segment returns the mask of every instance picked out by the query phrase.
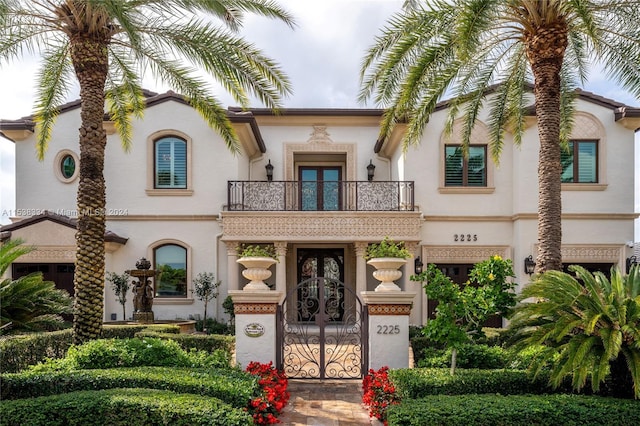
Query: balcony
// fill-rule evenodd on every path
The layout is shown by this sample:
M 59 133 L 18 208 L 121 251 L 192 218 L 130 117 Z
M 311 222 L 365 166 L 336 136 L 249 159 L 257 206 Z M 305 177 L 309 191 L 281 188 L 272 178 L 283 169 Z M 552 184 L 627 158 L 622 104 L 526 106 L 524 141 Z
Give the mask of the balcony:
M 414 181 L 228 181 L 228 188 L 227 211 L 382 211 L 414 211 Z

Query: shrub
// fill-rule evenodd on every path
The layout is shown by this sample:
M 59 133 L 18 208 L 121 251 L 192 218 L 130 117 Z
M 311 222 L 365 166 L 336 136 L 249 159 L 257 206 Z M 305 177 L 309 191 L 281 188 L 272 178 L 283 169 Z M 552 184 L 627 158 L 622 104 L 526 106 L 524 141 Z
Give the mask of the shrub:
M 251 417 L 240 408 L 236 408 L 214 398 L 190 394 L 181 394 L 163 390 L 137 389 L 114 389 L 110 390 L 88 391 L 23 400 L 5 401 L 0 405 L 0 415 L 4 426 L 76 426 L 98 424 L 138 426 L 169 424 L 173 426 L 212 425 L 238 426 L 252 424 Z
M 390 381 L 388 375 L 389 367 L 382 367 L 377 371 L 370 369 L 363 379 L 363 395 L 362 402 L 369 407 L 369 416 L 374 417 L 387 425 L 387 411 L 390 406 L 401 402 L 394 386 Z
M 69 329 L 52 332 L 3 337 L 0 341 L 0 371 L 5 372 L 16 372 L 43 361 L 47 358 L 63 358 L 72 343 L 72 330 Z
M 513 342 L 516 349 L 534 345 L 541 345 L 548 349 L 542 353 L 551 366 L 550 375 L 553 385 L 557 385 L 567 378 L 571 378 L 575 389 L 581 390 L 589 380 L 593 391 L 597 393 L 601 384 L 607 381 L 614 386 L 606 386 L 620 396 L 640 398 L 640 267 L 631 269 L 628 276 L 623 275 L 615 268 L 611 269 L 610 278 L 600 272 L 591 273 L 578 265 L 572 265 L 568 268 L 576 276 L 558 271 L 549 271 L 535 276 L 533 281 L 522 290 L 519 303 L 509 325 L 514 334 Z M 535 299 L 538 303 L 529 303 L 527 299 Z
M 509 353 L 500 347 L 477 344 L 467 344 L 460 347 L 457 354 L 457 365 L 459 368 L 478 369 L 498 369 L 507 367 L 509 363 Z M 437 368 L 450 367 L 452 348 L 443 349 L 425 348 L 421 358 L 417 365 L 418 367 Z
M 560 425 L 567 426 L 598 425 L 607 426 L 612 424 L 627 426 L 640 424 L 640 405 L 635 401 L 589 396 L 559 394 L 561 395 L 516 395 L 512 396 L 490 395 L 459 395 L 455 396 L 437 395 L 415 400 L 405 400 L 399 405 L 391 407 L 388 411 L 388 423 L 393 426 L 416 425 L 427 426 L 431 425 L 468 426 L 502 425 L 523 426 L 535 425 L 552 426 Z
M 174 334 L 158 333 L 143 331 L 135 334 L 139 338 L 151 337 L 174 340 L 180 344 L 185 350 L 195 349 L 213 353 L 217 350 L 222 350 L 230 354 L 231 354 L 234 348 L 235 339 L 233 336 L 219 335 Z
M 64 321 L 61 314 L 71 314 L 73 301 L 66 290 L 57 289 L 53 281 L 44 281 L 41 272 L 35 272 L 16 279 L 0 278 L 0 334 L 9 329 L 14 330 L 42 331 L 60 329 L 64 327 Z M 22 246 L 22 240 L 10 240 L 0 243 L 0 277 L 2 277 L 13 262 L 23 255 L 30 252 L 35 248 Z
M 76 391 L 119 388 L 136 388 L 163 389 L 183 393 L 191 393 L 214 397 L 226 402 L 236 407 L 246 407 L 247 402 L 259 394 L 260 390 L 254 377 L 237 369 L 162 367 L 138 367 L 133 368 L 57 371 L 27 371 L 0 375 L 2 382 L 0 397 L 3 401 L 9 399 L 18 399 L 67 393 Z
M 251 374 L 258 377 L 258 383 L 262 390 L 262 395 L 254 398 L 248 403 L 247 411 L 251 414 L 255 424 L 273 424 L 279 422 L 277 416 L 281 414 L 290 397 L 288 390 L 287 392 L 288 381 L 283 372 L 273 367 L 271 361 L 267 364 L 263 364 L 256 362 L 252 362 L 247 366 L 246 371 Z
M 369 260 L 373 258 L 386 258 L 388 257 L 406 259 L 411 257 L 411 253 L 406 248 L 404 242 L 395 242 L 388 237 L 386 237 L 378 244 L 369 244 L 364 255 L 365 260 Z
M 215 318 L 208 318 L 206 321 L 200 320 L 197 321 L 195 327 L 197 331 L 201 332 L 206 330 L 206 334 L 223 335 L 233 335 L 234 330 L 227 324 L 222 322 L 217 321 Z
M 460 369 L 455 376 L 451 376 L 448 369 L 426 368 L 417 368 L 413 369 L 396 369 L 389 372 L 390 379 L 394 383 L 401 398 L 417 398 L 429 395 L 441 394 L 452 395 L 475 393 L 491 393 L 507 395 L 526 394 L 536 394 L 560 392 L 571 392 L 570 384 L 565 383 L 555 390 L 548 384 L 548 374 L 542 372 L 534 379 L 528 371 L 518 370 L 470 370 Z

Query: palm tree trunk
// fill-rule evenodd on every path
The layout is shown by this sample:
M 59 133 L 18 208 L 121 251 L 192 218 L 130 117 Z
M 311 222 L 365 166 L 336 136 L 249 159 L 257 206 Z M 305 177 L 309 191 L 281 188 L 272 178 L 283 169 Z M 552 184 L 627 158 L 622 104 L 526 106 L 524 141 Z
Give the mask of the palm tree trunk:
M 545 27 L 535 28 L 533 33 L 525 35 L 528 59 L 531 65 L 535 83 L 534 88 L 535 104 L 540 144 L 538 173 L 539 189 L 538 216 L 538 250 L 536 264 L 536 272 L 540 273 L 550 270 L 562 270 L 561 243 L 562 239 L 561 222 L 561 191 L 560 110 L 560 73 L 567 44 L 567 27 L 565 22 L 556 22 Z
M 74 278 L 75 304 L 73 328 L 73 344 L 80 344 L 88 340 L 98 338 L 102 330 L 103 314 L 105 262 L 104 237 L 105 233 L 105 184 L 103 175 L 106 134 L 103 128 L 105 94 L 104 90 L 108 67 L 107 40 L 81 38 L 71 40 L 71 57 L 80 87 L 81 111 L 81 124 L 79 141 L 80 149 L 80 168 L 77 198 L 78 219 L 76 236 L 77 252 Z

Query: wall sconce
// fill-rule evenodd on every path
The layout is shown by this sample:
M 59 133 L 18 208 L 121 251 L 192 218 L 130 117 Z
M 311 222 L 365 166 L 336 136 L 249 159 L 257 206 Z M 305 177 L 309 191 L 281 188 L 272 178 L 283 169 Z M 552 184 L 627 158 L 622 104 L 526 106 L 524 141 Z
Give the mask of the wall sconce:
M 423 271 L 423 264 L 420 256 L 419 256 L 415 258 L 414 263 L 414 270 L 416 274 L 421 274 Z
M 524 268 L 525 272 L 529 275 L 531 275 L 535 272 L 535 268 L 536 264 L 532 257 L 532 255 L 530 255 L 524 259 Z
M 376 166 L 372 164 L 372 160 L 370 158 L 370 163 L 371 164 L 367 165 L 367 171 L 368 181 L 372 181 L 374 176 Z
M 632 267 L 638 264 L 637 257 L 634 255 L 626 259 L 626 272 L 628 275 Z
M 273 171 L 274 167 L 270 162 L 270 158 L 269 161 L 267 165 L 265 165 L 267 179 L 270 183 L 273 179 Z

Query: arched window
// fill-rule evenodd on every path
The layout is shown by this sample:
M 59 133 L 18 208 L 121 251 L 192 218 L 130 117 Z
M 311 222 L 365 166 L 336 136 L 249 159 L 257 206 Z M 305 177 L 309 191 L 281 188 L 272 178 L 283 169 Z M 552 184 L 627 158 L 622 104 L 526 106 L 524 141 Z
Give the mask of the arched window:
M 154 188 L 170 188 L 183 189 L 187 188 L 187 142 L 183 139 L 173 136 L 169 136 L 158 139 L 154 143 L 155 173 L 155 177 Z
M 154 249 L 154 259 L 155 269 L 157 273 L 156 280 L 155 297 L 187 297 L 187 249 L 181 246 L 174 244 L 165 244 Z

